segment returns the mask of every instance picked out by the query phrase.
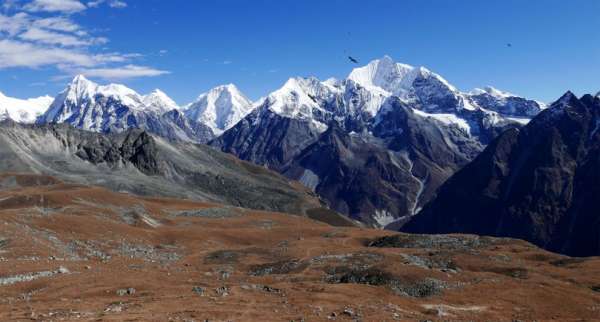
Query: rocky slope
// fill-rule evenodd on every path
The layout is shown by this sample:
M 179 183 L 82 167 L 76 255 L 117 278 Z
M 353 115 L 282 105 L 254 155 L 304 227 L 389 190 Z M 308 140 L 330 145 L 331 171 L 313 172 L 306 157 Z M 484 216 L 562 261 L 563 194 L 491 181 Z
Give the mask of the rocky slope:
M 401 230 L 422 233 L 445 233 L 456 232 L 498 236 L 507 236 L 524 239 L 550 250 L 576 256 L 600 255 L 600 227 L 597 210 L 599 206 L 600 194 L 597 183 L 600 177 L 600 98 L 586 95 L 579 99 L 569 92 L 520 130 L 512 130 L 505 132 L 489 145 L 483 153 L 448 180 L 440 189 L 437 197 L 406 225 Z
M 285 166 L 282 171 L 286 176 L 295 178 L 312 189 L 329 202 L 330 206 L 338 212 L 345 213 L 366 223 L 381 227 L 397 222 L 402 222 L 418 211 L 423 204 L 429 200 L 438 186 L 449 176 L 474 157 L 481 149 L 481 145 L 476 140 L 464 136 L 460 129 L 451 127 L 432 119 L 423 118 L 407 105 L 396 99 L 390 99 L 382 112 L 381 120 L 371 133 L 348 133 L 333 122 L 316 142 L 303 149 L 301 153 Z M 390 128 L 400 129 L 390 132 Z
M 184 142 L 172 142 L 140 130 L 130 130 L 116 134 L 108 135 L 76 129 L 65 124 L 56 125 L 30 126 L 4 121 L 0 126 L 0 171 L 32 172 L 52 175 L 71 182 L 100 185 L 116 191 L 124 191 L 142 195 L 165 196 L 217 202 L 243 207 L 317 216 L 321 215 L 339 219 L 346 224 L 352 224 L 333 212 L 322 209 L 319 199 L 302 186 L 266 169 L 244 162 L 206 146 Z
M 112 192 L 98 187 L 68 184 L 47 176 L 0 174 L 0 321 L 140 320 L 148 321 L 497 321 L 596 320 L 600 318 L 600 260 L 596 258 L 575 258 L 549 253 L 520 240 L 462 235 L 410 235 L 347 227 L 334 227 L 298 216 L 228 207 L 219 204 L 160 198 L 144 198 Z

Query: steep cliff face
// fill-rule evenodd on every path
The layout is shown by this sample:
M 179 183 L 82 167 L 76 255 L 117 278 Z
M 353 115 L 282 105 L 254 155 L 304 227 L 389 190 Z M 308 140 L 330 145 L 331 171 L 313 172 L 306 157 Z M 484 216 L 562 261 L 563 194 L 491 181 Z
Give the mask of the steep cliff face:
M 600 178 L 600 98 L 587 95 L 579 99 L 569 92 L 520 130 L 513 130 L 505 132 L 486 148 L 483 153 L 448 180 L 440 189 L 437 197 L 430 203 L 402 229 L 409 232 L 436 233 L 458 232 L 500 236 L 507 236 L 525 239 L 550 250 L 578 256 L 600 255 L 600 222 L 597 209 L 600 205 L 600 189 L 597 183 Z

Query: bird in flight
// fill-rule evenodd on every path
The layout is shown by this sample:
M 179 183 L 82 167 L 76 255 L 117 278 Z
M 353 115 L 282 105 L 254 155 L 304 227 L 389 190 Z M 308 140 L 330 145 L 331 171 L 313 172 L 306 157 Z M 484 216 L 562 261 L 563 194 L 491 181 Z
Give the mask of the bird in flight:
M 348 56 L 348 59 L 353 63 L 357 64 L 359 63 L 356 59 L 351 56 Z

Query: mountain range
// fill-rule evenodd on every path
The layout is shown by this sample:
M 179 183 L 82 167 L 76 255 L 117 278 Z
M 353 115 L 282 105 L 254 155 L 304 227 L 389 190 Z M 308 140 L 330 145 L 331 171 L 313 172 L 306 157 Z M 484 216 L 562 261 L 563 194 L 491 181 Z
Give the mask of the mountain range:
M 80 75 L 74 78 L 64 91 L 58 94 L 45 112 L 36 119 L 37 124 L 66 123 L 80 129 L 102 133 L 122 133 L 134 127 L 170 140 L 208 144 L 222 151 L 281 173 L 291 179 L 298 180 L 322 198 L 331 209 L 372 226 L 393 228 L 405 222 L 433 197 L 437 188 L 451 175 L 478 155 L 488 143 L 505 130 L 520 127 L 545 108 L 544 104 L 488 87 L 466 93 L 460 91 L 441 76 L 424 68 L 394 62 L 390 57 L 386 56 L 353 70 L 345 80 L 292 77 L 279 89 L 255 102 L 251 101 L 232 84 L 219 86 L 199 96 L 196 101 L 181 107 L 158 89 L 145 96 L 119 84 L 99 85 Z
M 519 128 L 545 107 L 542 103 L 522 98 L 490 88 L 469 93 L 460 92 L 439 75 L 424 68 L 396 63 L 388 56 L 353 70 L 346 79 L 321 81 L 315 78 L 290 78 L 283 87 L 257 102 L 254 110 L 234 126 L 209 143 L 223 151 L 282 173 L 305 184 L 329 202 L 332 209 L 375 226 L 399 225 L 416 213 L 434 194 L 436 189 L 452 174 L 471 160 L 497 135 L 510 128 Z
M 99 85 L 79 75 L 51 101 L 48 97 L 20 101 L 0 95 L 2 113 L 0 170 L 41 173 L 80 183 L 97 185 L 137 194 L 188 198 L 251 208 L 294 213 L 341 225 L 362 225 L 418 233 L 470 233 L 521 238 L 553 251 L 579 256 L 600 254 L 598 222 L 594 216 L 598 162 L 600 98 L 590 95 L 579 98 L 569 92 L 550 106 L 490 87 L 461 92 L 441 76 L 425 68 L 397 63 L 387 56 L 353 70 L 344 80 L 291 77 L 281 88 L 252 103 L 234 84 L 219 86 L 199 96 L 195 101 L 181 107 L 159 89 L 144 96 L 120 84 Z M 245 163 L 221 151 L 255 164 Z

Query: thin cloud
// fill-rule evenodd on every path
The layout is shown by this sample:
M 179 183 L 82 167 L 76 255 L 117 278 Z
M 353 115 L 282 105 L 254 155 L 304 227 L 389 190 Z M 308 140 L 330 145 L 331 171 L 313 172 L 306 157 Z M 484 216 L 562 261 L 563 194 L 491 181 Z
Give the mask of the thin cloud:
M 94 1 L 91 1 L 87 3 L 87 6 L 90 8 L 96 8 L 100 6 L 101 4 L 105 2 L 105 0 L 98 0 Z
M 38 19 L 34 21 L 34 26 L 40 28 L 57 31 L 75 33 L 79 35 L 79 36 L 83 36 L 87 35 L 87 32 L 80 33 L 79 31 L 82 31 L 80 26 L 66 18 L 62 17 L 52 17 L 48 18 Z
M 91 8 L 96 8 L 105 3 L 107 3 L 109 7 L 114 8 L 121 9 L 127 7 L 127 3 L 123 1 L 117 0 L 109 0 L 111 1 L 103 0 L 94 0 L 96 1 L 91 1 L 87 3 L 87 6 Z
M 222 62 L 223 65 L 227 65 L 232 64 L 232 61 L 226 60 Z
M 3 10 L 8 10 L 19 7 L 18 6 L 18 0 L 3 0 L 3 4 L 2 2 L 1 7 Z
M 12 16 L 4 15 L 0 14 L 0 33 L 4 33 L 9 36 L 13 36 L 21 32 L 26 29 L 27 25 L 30 25 L 31 20 L 28 14 L 24 13 L 17 13 Z
M 117 8 L 119 9 L 127 7 L 127 3 L 126 3 L 122 1 L 117 0 L 113 0 L 109 2 L 109 7 L 113 8 Z
M 76 0 L 35 0 L 30 3 L 24 6 L 24 10 L 32 12 L 57 12 L 70 14 L 86 10 L 88 8 L 83 4 Z
M 120 79 L 126 79 L 144 77 L 152 77 L 161 75 L 170 74 L 170 72 L 165 70 L 160 70 L 149 67 L 144 66 L 132 65 L 126 65 L 126 66 L 115 68 L 104 68 L 82 69 L 76 71 L 72 74 L 82 74 L 88 77 L 96 77 L 105 79 L 109 80 Z
M 67 47 L 76 46 L 83 46 L 90 45 L 92 40 L 84 40 L 78 37 L 66 34 L 36 28 L 32 28 L 19 35 L 21 39 L 45 44 L 54 45 L 58 45 Z M 106 42 L 106 40 L 102 38 L 101 42 Z
M 67 64 L 79 66 L 93 66 L 99 63 L 94 58 L 94 57 L 84 53 L 73 50 L 53 47 L 40 46 L 29 43 L 5 39 L 0 41 L 0 68 L 17 67 L 23 67 L 36 68 L 49 65 L 62 65 Z

